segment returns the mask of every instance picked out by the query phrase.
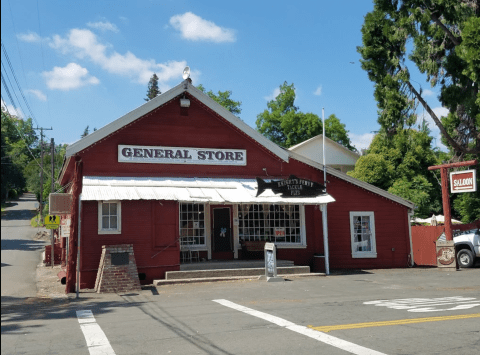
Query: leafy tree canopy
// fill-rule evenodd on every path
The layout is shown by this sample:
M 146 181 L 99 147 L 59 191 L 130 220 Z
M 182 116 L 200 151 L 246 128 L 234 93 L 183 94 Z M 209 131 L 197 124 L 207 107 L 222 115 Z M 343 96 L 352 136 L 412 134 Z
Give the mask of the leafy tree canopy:
M 1 171 L 1 198 L 3 202 L 6 199 L 8 192 L 17 193 L 22 192 L 26 185 L 26 181 L 22 171 L 38 152 L 36 145 L 38 139 L 33 129 L 31 119 L 24 120 L 10 114 L 2 106 L 1 113 L 1 162 L 2 166 Z
M 465 154 L 480 154 L 480 99 L 478 79 L 480 71 L 480 25 L 479 18 L 480 8 L 478 1 L 466 0 L 374 0 L 374 10 L 366 15 L 362 29 L 363 45 L 357 49 L 362 57 L 362 68 L 367 71 L 369 77 L 375 84 L 375 97 L 379 110 L 379 121 L 383 132 L 390 136 L 403 129 L 412 126 L 417 120 L 416 111 L 417 105 L 421 104 L 430 115 L 440 130 L 445 144 L 451 148 L 456 160 L 464 158 Z M 440 89 L 439 101 L 450 111 L 448 117 L 440 120 L 422 96 L 422 89 L 417 90 L 411 82 L 409 65 L 413 65 L 426 76 L 426 80 L 432 86 Z
M 146 101 L 149 101 L 162 93 L 161 92 L 159 89 L 158 84 L 158 76 L 154 73 L 150 79 L 148 85 L 147 93 L 147 97 L 143 99 Z
M 432 140 L 427 127 L 423 125 L 422 130 L 406 129 L 399 131 L 393 137 L 389 137 L 384 133 L 380 133 L 375 136 L 365 156 L 360 157 L 355 166 L 354 170 L 346 173 L 351 176 L 374 185 L 413 202 L 418 207 L 414 214 L 425 218 L 433 213 L 438 213 L 441 205 L 441 191 L 435 176 L 427 168 L 438 163 L 434 152 L 430 146 Z
M 322 133 L 323 129 L 322 120 L 318 115 L 311 113 L 302 113 L 294 103 L 296 97 L 294 85 L 285 82 L 280 87 L 280 92 L 276 98 L 267 103 L 267 109 L 257 116 L 256 127 L 259 132 L 280 146 L 287 147 L 293 146 Z M 346 128 L 333 113 L 325 121 L 325 134 L 329 138 L 353 151 L 357 150 L 351 144 Z
M 216 94 L 211 90 L 207 92 L 203 85 L 201 84 L 196 88 L 205 93 L 212 99 L 228 110 L 233 114 L 237 116 L 241 114 L 241 107 L 242 101 L 235 101 L 231 99 L 232 91 L 220 91 Z

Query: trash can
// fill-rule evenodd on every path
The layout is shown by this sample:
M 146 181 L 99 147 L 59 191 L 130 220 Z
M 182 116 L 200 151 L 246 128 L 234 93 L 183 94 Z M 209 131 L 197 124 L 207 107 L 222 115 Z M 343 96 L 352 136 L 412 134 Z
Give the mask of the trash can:
M 322 254 L 314 254 L 313 267 L 313 272 L 318 273 L 325 273 L 325 256 Z

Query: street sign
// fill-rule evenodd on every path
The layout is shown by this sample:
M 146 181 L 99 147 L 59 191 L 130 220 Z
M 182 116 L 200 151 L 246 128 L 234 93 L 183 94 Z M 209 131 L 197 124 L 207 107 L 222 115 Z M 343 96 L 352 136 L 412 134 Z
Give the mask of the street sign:
M 47 229 L 56 229 L 59 227 L 60 221 L 60 216 L 58 215 L 47 215 L 45 218 L 44 222 Z
M 451 172 L 450 175 L 450 181 L 451 193 L 475 192 L 477 190 L 476 181 L 476 170 L 465 170 L 467 171 Z

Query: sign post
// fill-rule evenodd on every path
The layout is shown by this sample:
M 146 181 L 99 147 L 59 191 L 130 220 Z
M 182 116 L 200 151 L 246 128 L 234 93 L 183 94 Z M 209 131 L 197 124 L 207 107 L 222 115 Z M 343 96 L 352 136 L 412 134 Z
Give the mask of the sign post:
M 428 170 L 440 170 L 441 174 L 442 199 L 445 222 L 445 234 L 446 242 L 441 242 L 443 245 L 437 245 L 437 265 L 444 267 L 456 267 L 456 261 L 455 250 L 453 241 L 450 203 L 448 187 L 449 187 L 448 176 L 448 169 L 457 167 L 461 167 L 475 165 L 478 163 L 476 159 L 469 161 L 433 166 L 428 167 Z M 470 185 L 475 185 L 476 190 L 475 176 L 474 172 L 472 175 L 473 181 L 470 181 L 470 174 L 466 175 L 461 175 L 467 173 L 463 171 L 457 173 L 451 173 L 451 179 L 453 174 L 460 176 L 452 179 L 452 192 L 461 192 L 474 191 Z M 457 191 L 454 191 L 453 186 L 457 187 Z M 464 189 L 463 187 L 469 187 Z

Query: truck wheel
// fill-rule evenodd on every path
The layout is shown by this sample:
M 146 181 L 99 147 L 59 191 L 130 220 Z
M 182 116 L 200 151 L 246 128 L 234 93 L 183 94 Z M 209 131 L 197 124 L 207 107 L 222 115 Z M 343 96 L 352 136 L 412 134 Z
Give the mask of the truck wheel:
M 461 268 L 469 268 L 473 266 L 474 262 L 474 258 L 473 254 L 470 250 L 466 249 L 462 249 L 457 253 L 457 257 L 458 263 Z

